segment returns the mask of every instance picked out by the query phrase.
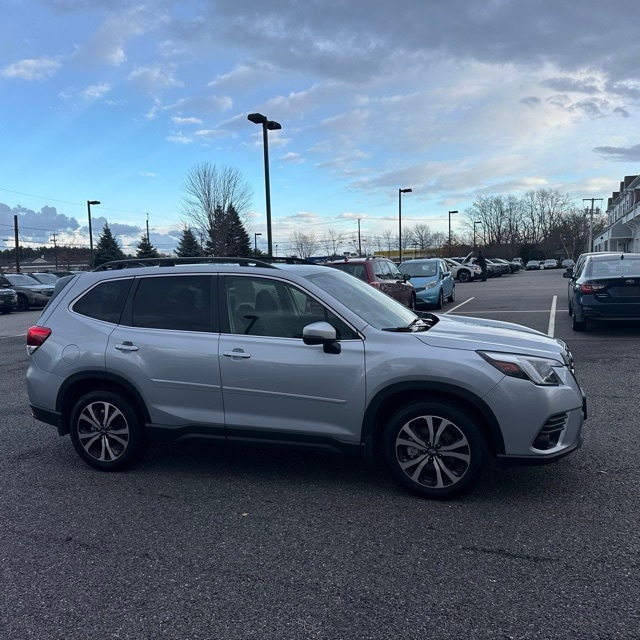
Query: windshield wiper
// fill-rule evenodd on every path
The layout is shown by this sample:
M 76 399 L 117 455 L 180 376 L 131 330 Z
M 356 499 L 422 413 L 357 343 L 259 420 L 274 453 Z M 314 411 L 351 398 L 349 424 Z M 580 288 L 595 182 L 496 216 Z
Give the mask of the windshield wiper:
M 417 317 L 408 325 L 399 327 L 382 328 L 383 331 L 394 332 L 413 332 L 417 331 L 426 330 L 433 326 L 425 322 L 423 318 Z

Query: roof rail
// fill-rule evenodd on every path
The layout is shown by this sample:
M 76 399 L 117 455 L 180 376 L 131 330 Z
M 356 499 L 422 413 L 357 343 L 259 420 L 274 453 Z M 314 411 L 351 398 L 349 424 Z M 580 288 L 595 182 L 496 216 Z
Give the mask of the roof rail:
M 271 263 L 266 260 L 252 258 L 236 257 L 176 257 L 128 259 L 117 260 L 108 262 L 97 267 L 92 271 L 102 271 L 144 267 L 154 267 L 175 266 L 185 264 L 234 264 L 242 266 L 250 266 L 268 268 L 274 268 Z M 284 257 L 281 261 L 285 263 Z M 277 257 L 275 260 L 281 260 Z

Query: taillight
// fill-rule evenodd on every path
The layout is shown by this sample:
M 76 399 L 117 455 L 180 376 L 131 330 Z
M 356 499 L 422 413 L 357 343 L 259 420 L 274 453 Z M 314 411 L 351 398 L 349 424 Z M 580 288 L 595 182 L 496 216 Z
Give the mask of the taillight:
M 592 283 L 584 283 L 580 285 L 580 289 L 582 293 L 589 294 L 594 293 L 603 289 L 606 288 L 606 284 Z
M 28 354 L 31 354 L 47 340 L 51 333 L 51 329 L 45 327 L 33 326 L 28 329 L 27 336 L 27 348 Z

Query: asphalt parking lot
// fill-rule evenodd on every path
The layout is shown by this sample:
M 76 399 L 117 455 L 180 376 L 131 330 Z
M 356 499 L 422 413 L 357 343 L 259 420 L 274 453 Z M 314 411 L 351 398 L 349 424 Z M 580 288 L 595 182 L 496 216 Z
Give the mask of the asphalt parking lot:
M 104 474 L 81 463 L 68 440 L 29 416 L 24 380 L 27 363 L 24 332 L 38 318 L 38 311 L 0 316 L 0 480 L 0 576 L 0 640 L 149 639 L 420 639 L 640 639 L 640 500 L 638 464 L 638 349 L 640 328 L 633 323 L 594 326 L 584 333 L 573 333 L 567 311 L 566 286 L 561 270 L 520 273 L 492 280 L 456 285 L 456 303 L 445 305 L 444 312 L 484 316 L 524 324 L 567 341 L 575 356 L 577 376 L 590 402 L 584 445 L 579 451 L 551 466 L 503 470 L 491 467 L 475 491 L 461 499 L 442 503 L 423 501 L 404 493 L 383 470 L 346 456 L 253 449 L 234 452 L 199 446 L 154 444 L 140 464 L 126 473 Z

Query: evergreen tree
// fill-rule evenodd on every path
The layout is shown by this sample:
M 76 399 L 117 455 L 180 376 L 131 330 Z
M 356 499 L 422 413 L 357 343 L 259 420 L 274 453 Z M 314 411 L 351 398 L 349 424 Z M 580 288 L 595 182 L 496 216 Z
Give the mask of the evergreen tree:
M 125 259 L 125 255 L 121 249 L 119 244 L 112 234 L 106 222 L 97 244 L 94 257 L 94 266 L 99 266 L 109 261 Z
M 150 242 L 146 235 L 142 235 L 140 241 L 137 246 L 137 250 L 136 257 L 141 258 L 156 258 L 160 257 L 158 251 Z
M 185 228 L 182 233 L 178 246 L 175 252 L 178 257 L 197 257 L 202 255 L 202 251 L 194 233 L 190 228 Z
M 227 210 L 226 220 L 227 224 L 226 256 L 250 256 L 252 252 L 251 249 L 249 236 L 242 223 L 238 214 L 233 205 L 230 205 Z

